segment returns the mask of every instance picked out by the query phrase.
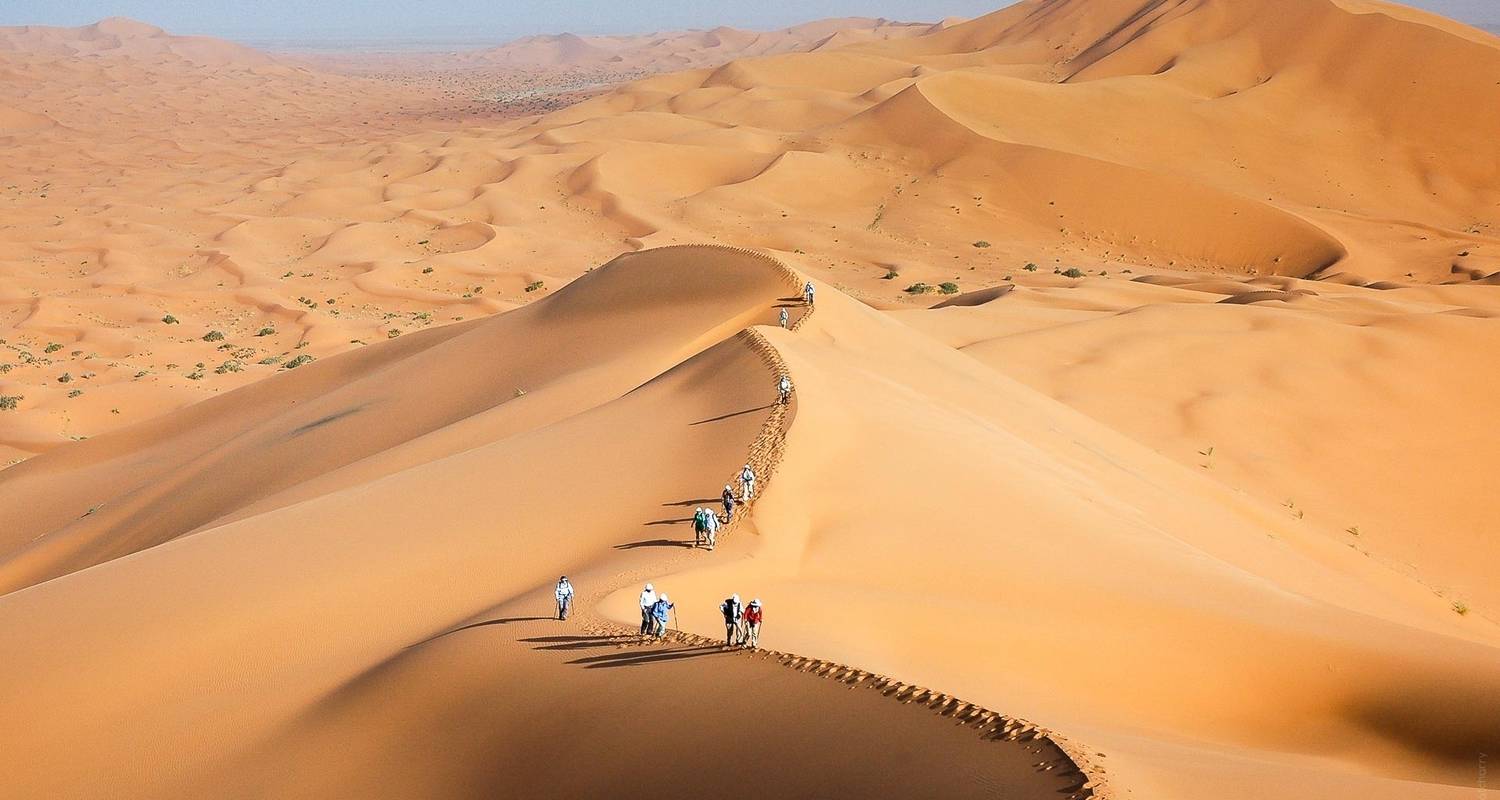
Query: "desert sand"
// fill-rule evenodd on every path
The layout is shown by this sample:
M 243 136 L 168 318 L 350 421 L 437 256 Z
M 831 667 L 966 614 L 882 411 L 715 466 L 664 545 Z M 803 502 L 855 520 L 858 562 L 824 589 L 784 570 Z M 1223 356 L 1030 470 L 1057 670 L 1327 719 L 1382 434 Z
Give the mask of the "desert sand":
M 984 17 L 880 35 L 868 20 L 813 26 L 784 53 L 742 37 L 724 64 L 701 39 L 533 40 L 482 54 L 508 82 L 594 67 L 607 43 L 656 74 L 618 86 L 543 92 L 559 109 L 535 116 L 452 77 L 452 66 L 320 65 L 117 20 L 83 28 L 0 32 L 0 153 L 25 167 L 4 186 L 1 397 L 0 539 L 1 759 L 16 797 L 874 796 L 1199 798 L 1468 798 L 1487 790 L 1500 739 L 1500 505 L 1486 481 L 1500 466 L 1500 438 L 1484 420 L 1500 348 L 1500 38 L 1441 18 L 1374 0 L 1031 0 Z M 749 461 L 761 482 L 713 552 L 691 547 L 690 517 Z M 716 604 L 731 591 L 766 601 L 763 650 L 725 651 Z M 639 640 L 635 594 L 647 580 L 673 595 L 678 632 L 659 644 Z M 575 617 L 553 621 L 550 585 L 565 572 L 580 590 Z M 796 383 L 791 404 L 774 403 L 780 374 Z

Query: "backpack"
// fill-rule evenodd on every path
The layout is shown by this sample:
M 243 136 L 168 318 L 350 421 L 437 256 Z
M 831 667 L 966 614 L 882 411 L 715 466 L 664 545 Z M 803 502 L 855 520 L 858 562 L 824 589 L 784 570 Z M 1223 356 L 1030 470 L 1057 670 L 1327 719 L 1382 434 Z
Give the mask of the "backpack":
M 741 615 L 739 607 L 732 598 L 727 598 L 721 605 L 721 611 L 723 614 L 726 622 L 733 622 L 738 620 Z

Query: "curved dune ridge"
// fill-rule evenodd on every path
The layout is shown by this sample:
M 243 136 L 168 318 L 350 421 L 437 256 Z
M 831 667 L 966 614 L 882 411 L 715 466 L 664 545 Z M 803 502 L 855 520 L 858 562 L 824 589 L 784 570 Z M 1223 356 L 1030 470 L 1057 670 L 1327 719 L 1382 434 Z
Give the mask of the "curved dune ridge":
M 63 448 L 0 472 L 5 517 L 29 522 L 7 536 L 0 627 L 16 649 L 5 665 L 5 753 L 20 796 L 91 796 L 103 791 L 160 796 L 448 796 L 638 785 L 672 796 L 751 793 L 738 766 L 702 745 L 701 731 L 764 742 L 793 769 L 759 774 L 753 793 L 939 785 L 977 768 L 992 777 L 954 784 L 953 795 L 1011 785 L 1017 796 L 1150 791 L 1155 796 L 1321 796 L 1329 785 L 1370 797 L 1459 797 L 1475 754 L 1494 748 L 1500 638 L 1491 624 L 1467 625 L 1419 582 L 1179 463 L 824 285 L 811 316 L 797 298 L 802 277 L 768 256 L 724 247 L 676 247 L 623 255 L 544 300 L 507 314 L 373 345 L 145 424 Z M 773 661 L 881 689 L 857 698 L 713 647 L 719 598 L 735 588 L 765 599 Z M 766 480 L 716 552 L 685 549 L 691 506 L 708 504 L 747 456 Z M 633 645 L 635 591 L 648 579 L 673 595 L 686 636 L 643 650 Z M 583 589 L 579 620 L 547 623 L 548 587 L 564 571 Z M 999 735 L 995 742 L 939 734 L 943 715 Z M 871 774 L 858 753 L 888 745 L 907 755 Z M 1058 731 L 1071 760 L 1049 736 L 979 709 L 997 709 Z M 984 303 L 924 313 L 976 315 L 1017 299 L 1015 290 Z M 774 378 L 784 370 L 797 384 L 793 406 L 774 405 Z M 939 717 L 903 715 L 879 694 L 930 706 Z M 870 723 L 824 729 L 810 707 Z M 647 751 L 689 782 L 661 785 Z M 683 710 L 677 693 L 719 700 Z M 575 675 L 620 665 L 621 679 Z M 794 312 L 792 331 L 774 326 L 781 307 Z M 661 738 L 638 741 L 641 723 Z
M 0 598 L 0 623 L 29 656 L 5 669 L 26 692 L 5 699 L 26 721 L 6 728 L 6 757 L 28 765 L 12 789 L 20 796 L 132 794 L 159 796 L 471 796 L 483 790 L 519 793 L 646 785 L 667 796 L 774 791 L 802 794 L 898 786 L 978 797 L 1005 786 L 1017 796 L 1051 797 L 1081 784 L 1067 757 L 1031 726 L 877 677 L 869 685 L 939 713 L 925 718 L 869 695 L 849 698 L 792 671 L 678 637 L 686 646 L 617 652 L 630 638 L 541 620 L 536 586 L 565 569 L 588 594 L 581 617 L 592 618 L 592 598 L 681 560 L 676 541 L 629 543 L 632 533 L 650 535 L 704 491 L 705 474 L 729 475 L 747 451 L 769 480 L 791 406 L 772 406 L 774 350 L 745 325 L 769 322 L 801 285 L 794 274 L 764 255 L 697 246 L 623 256 L 547 300 L 513 314 L 370 348 L 193 407 L 225 423 L 216 429 L 191 418 L 101 437 L 5 471 L 6 492 L 65 507 L 80 475 L 92 473 L 98 509 L 135 504 L 146 489 L 171 485 L 182 523 L 153 513 L 158 546 L 147 547 L 119 525 L 101 535 L 123 550 L 103 563 L 75 561 Z M 723 708 L 687 717 L 644 710 L 631 696 L 664 692 L 719 696 Z M 121 593 L 140 600 L 61 628 L 34 623 Z M 512 363 L 504 348 L 551 340 L 543 376 Z M 130 670 L 141 641 L 171 632 L 174 657 Z M 483 389 L 441 374 L 444 363 L 475 375 L 475 358 L 492 360 L 497 383 Z M 819 707 L 881 723 L 862 733 L 805 717 Z M 299 486 L 257 472 L 270 447 L 282 467 L 302 461 Z M 753 746 L 755 759 L 722 758 L 701 746 L 705 729 L 737 751 Z M 637 666 L 593 679 L 556 658 L 581 653 L 574 667 Z M 168 698 L 201 691 L 220 699 L 196 710 Z M 461 475 L 473 497 L 427 494 Z M 873 771 L 853 754 L 875 748 L 891 760 Z M 938 723 L 948 716 L 993 734 L 988 740 Z M 662 769 L 693 776 L 667 788 L 654 778 Z M 89 714 L 75 718 L 56 702 L 65 694 Z M 44 542 L 69 533 L 55 522 L 34 536 Z M 568 748 L 579 747 L 596 769 L 578 770 Z M 853 672 L 818 663 L 818 677 L 851 677 Z M 739 521 L 731 539 L 755 535 L 750 520 Z M 538 534 L 553 540 L 544 554 L 526 542 Z M 538 712 L 558 720 L 538 728 L 524 721 Z M 499 390 L 519 380 L 533 387 L 522 395 Z M 582 504 L 568 485 L 594 486 Z M 217 694 L 206 687 L 228 681 L 241 689 Z M 426 501 L 386 503 L 413 490 Z M 214 466 L 205 472 L 204 445 L 214 446 Z M 401 398 L 427 408 L 424 423 Z

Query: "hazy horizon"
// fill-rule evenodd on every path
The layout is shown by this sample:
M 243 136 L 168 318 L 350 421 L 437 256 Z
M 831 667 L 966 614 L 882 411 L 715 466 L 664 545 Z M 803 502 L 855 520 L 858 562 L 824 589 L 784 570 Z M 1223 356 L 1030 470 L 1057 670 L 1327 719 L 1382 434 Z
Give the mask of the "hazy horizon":
M 709 4 L 690 0 L 664 0 L 643 9 L 620 4 L 586 1 L 560 5 L 530 0 L 500 4 L 470 0 L 435 0 L 423 6 L 420 17 L 413 17 L 409 6 L 394 3 L 372 4 L 343 0 L 329 0 L 316 6 L 284 0 L 264 0 L 254 8 L 177 0 L 15 0 L 0 9 L 0 25 L 85 25 L 111 16 L 130 17 L 175 33 L 217 36 L 263 46 L 299 47 L 339 42 L 458 45 L 546 33 L 615 34 L 724 25 L 758 29 L 773 29 L 821 18 L 845 16 L 883 17 L 905 21 L 933 21 L 952 16 L 975 17 L 1011 4 L 1005 0 L 948 0 L 920 3 L 898 0 L 810 0 L 795 3 L 779 0 Z M 1500 22 L 1500 13 L 1491 0 L 1413 0 L 1410 5 L 1474 24 Z

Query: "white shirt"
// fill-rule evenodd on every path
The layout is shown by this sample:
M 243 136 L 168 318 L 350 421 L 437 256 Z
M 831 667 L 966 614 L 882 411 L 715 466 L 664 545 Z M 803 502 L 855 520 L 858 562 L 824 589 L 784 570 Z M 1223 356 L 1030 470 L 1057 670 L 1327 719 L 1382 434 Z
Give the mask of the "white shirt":
M 640 596 L 640 604 L 642 608 L 649 608 L 655 604 L 657 597 L 655 592 L 651 590 L 643 590 Z

